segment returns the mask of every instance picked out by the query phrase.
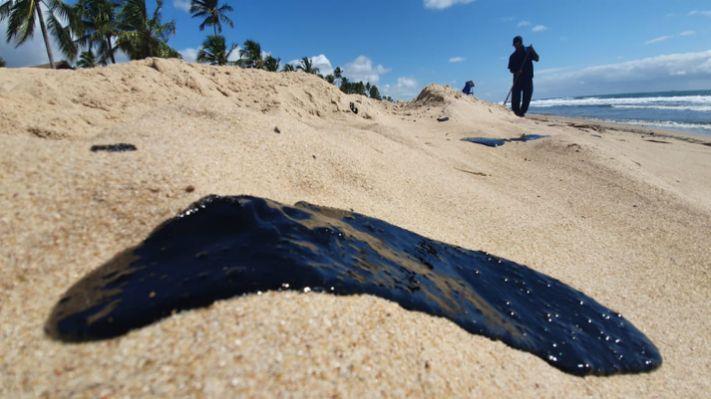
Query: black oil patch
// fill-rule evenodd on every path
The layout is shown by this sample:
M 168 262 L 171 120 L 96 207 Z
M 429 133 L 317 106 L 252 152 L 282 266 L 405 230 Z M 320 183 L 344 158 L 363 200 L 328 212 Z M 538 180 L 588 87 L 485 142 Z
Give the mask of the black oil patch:
M 121 152 L 136 151 L 137 149 L 135 145 L 126 143 L 116 143 L 118 144 L 98 145 L 94 145 L 89 149 L 93 152 Z
M 268 290 L 311 290 L 339 295 L 368 294 L 396 302 L 406 309 L 447 318 L 469 332 L 483 335 L 536 355 L 563 371 L 577 375 L 602 375 L 651 371 L 660 366 L 663 360 L 654 345 L 626 319 L 582 293 L 557 280 L 519 264 L 479 251 L 474 251 L 432 240 L 383 221 L 355 213 L 303 203 L 287 206 L 265 199 L 245 196 L 229 197 L 209 196 L 196 203 L 175 218 L 162 224 L 141 244 L 120 254 L 76 283 L 56 305 L 46 325 L 46 331 L 53 338 L 69 342 L 91 341 L 116 337 L 182 310 L 207 306 L 217 300 Z
M 529 135 L 525 134 L 519 137 L 508 139 L 495 138 L 477 137 L 463 138 L 462 141 L 466 141 L 491 147 L 496 147 L 501 146 L 508 142 L 525 142 L 540 139 L 548 136 L 543 135 L 533 134 Z

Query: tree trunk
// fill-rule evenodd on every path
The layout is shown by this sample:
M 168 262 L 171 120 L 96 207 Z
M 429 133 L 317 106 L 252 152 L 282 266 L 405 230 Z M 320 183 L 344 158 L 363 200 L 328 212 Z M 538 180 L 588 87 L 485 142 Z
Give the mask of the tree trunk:
M 116 64 L 116 63 L 112 46 L 111 41 L 111 35 L 107 34 L 106 37 L 107 44 L 109 52 L 111 62 L 114 64 Z
M 55 67 L 54 60 L 52 51 L 47 30 L 45 24 L 41 9 L 41 2 L 37 2 L 36 6 L 36 10 L 40 25 L 46 47 L 49 63 L 52 69 L 56 68 Z

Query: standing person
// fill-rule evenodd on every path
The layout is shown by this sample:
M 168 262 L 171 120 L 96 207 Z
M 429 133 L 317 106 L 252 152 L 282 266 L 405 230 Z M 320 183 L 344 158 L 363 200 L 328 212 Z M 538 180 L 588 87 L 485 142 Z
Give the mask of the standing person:
M 514 51 L 509 58 L 508 68 L 513 75 L 512 104 L 512 110 L 518 117 L 524 117 L 528 109 L 533 93 L 533 82 L 534 72 L 533 61 L 539 62 L 539 56 L 533 48 L 534 46 L 524 47 L 522 36 L 516 36 L 513 40 Z
M 471 80 L 470 80 L 465 83 L 465 86 L 462 91 L 465 95 L 473 95 L 473 90 L 475 86 L 475 83 Z

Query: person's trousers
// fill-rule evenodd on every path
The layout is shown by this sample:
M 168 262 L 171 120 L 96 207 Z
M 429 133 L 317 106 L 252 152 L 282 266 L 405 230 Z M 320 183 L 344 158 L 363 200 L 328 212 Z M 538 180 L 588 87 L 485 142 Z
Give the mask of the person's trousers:
M 533 90 L 533 80 L 531 79 L 524 78 L 519 80 L 513 85 L 512 100 L 512 111 L 517 115 L 522 116 L 526 114 L 528 110 L 532 98 Z

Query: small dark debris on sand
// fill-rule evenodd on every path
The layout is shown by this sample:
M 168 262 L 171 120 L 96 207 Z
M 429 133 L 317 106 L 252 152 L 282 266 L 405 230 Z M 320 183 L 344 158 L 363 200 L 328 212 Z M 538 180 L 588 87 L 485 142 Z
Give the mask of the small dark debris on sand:
M 441 122 L 445 122 L 449 121 L 449 117 L 446 116 L 442 116 L 436 119 L 438 120 L 436 121 Z
M 591 124 L 590 124 L 569 123 L 568 126 L 583 130 L 592 130 L 598 132 L 602 132 L 606 129 L 603 126 Z
M 118 144 L 98 145 L 94 145 L 89 149 L 93 152 L 105 151 L 106 152 L 120 152 L 137 151 L 136 145 L 125 143 L 116 143 Z
M 275 133 L 280 134 L 281 132 L 281 130 L 277 127 L 275 127 L 274 130 Z
M 454 168 L 457 170 L 466 173 L 478 176 L 486 177 L 491 176 L 487 174 L 482 172 L 477 172 L 459 168 Z
M 190 193 L 191 193 L 195 191 L 195 187 L 193 185 L 189 185 L 185 188 L 185 192 Z
M 645 139 L 644 141 L 656 143 L 668 144 L 672 144 L 670 142 L 666 141 L 657 140 L 653 139 Z

